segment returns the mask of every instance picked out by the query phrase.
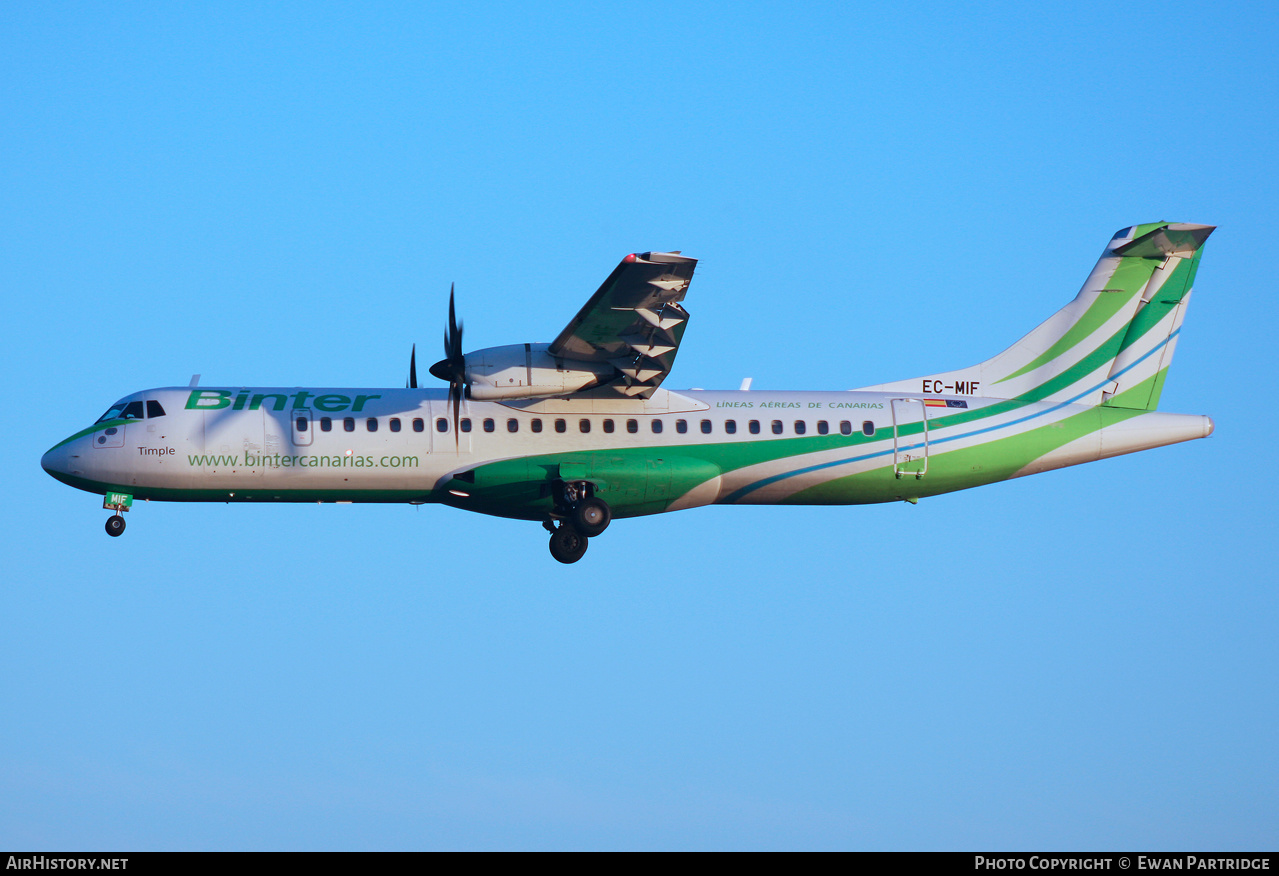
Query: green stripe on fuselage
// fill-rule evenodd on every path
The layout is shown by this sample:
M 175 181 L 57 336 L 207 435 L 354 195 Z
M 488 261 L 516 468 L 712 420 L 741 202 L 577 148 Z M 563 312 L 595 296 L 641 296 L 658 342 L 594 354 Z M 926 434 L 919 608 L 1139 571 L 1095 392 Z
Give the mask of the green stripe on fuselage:
M 599 495 L 608 501 L 616 518 L 662 512 L 674 501 L 703 482 L 743 467 L 883 440 L 883 433 L 871 438 L 858 432 L 851 435 L 812 436 L 678 446 L 621 448 L 604 450 L 569 452 L 515 458 L 478 465 L 472 470 L 474 481 L 451 481 L 448 486 L 469 494 L 464 498 L 442 498 L 449 504 L 500 516 L 541 519 L 554 505 L 548 485 L 559 478 L 560 465 L 583 466 L 583 478 L 604 485 Z M 664 488 L 654 489 L 653 482 L 659 482 Z
M 104 429 L 115 426 L 121 426 L 130 423 L 140 423 L 146 421 L 137 419 L 123 420 L 118 419 L 97 423 L 87 428 L 81 430 L 54 445 L 50 450 L 54 450 L 70 442 Z
M 899 498 L 917 498 L 951 492 L 1007 479 L 1039 458 L 1052 451 L 1102 428 L 1145 413 L 1137 410 L 1113 410 L 1094 407 L 1058 421 L 1019 433 L 950 451 L 929 449 L 928 474 L 918 480 L 910 476 L 899 479 L 894 476 L 891 463 L 879 468 L 842 477 L 806 488 L 781 501 L 786 504 L 839 504 L 894 501 Z

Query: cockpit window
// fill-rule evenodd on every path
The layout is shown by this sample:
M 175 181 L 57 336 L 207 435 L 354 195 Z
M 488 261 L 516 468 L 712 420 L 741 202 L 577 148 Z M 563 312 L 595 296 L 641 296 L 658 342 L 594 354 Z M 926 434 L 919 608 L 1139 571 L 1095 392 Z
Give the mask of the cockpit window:
M 99 423 L 120 418 L 126 404 L 125 402 L 117 402 L 108 409 L 96 422 Z
M 146 405 L 147 415 L 148 419 L 153 418 L 165 416 L 165 411 L 159 402 L 154 400 L 147 400 Z
M 134 401 L 130 402 L 120 401 L 110 407 L 96 422 L 100 423 L 115 419 L 143 419 L 145 415 L 142 401 Z M 163 415 L 162 408 L 159 415 Z

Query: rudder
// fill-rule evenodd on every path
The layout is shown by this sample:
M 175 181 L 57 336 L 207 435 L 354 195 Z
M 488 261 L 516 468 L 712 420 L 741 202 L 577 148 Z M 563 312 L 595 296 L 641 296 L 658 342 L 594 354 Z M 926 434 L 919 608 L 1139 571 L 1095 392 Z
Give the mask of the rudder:
M 1156 410 L 1168 369 L 1171 363 L 1202 253 L 1203 243 L 1213 230 L 1212 226 L 1170 225 L 1147 236 L 1151 240 L 1135 239 L 1125 250 L 1125 255 L 1160 261 L 1142 297 L 1142 301 L 1126 332 L 1108 376 L 1110 384 L 1104 391 L 1102 405 L 1145 410 Z

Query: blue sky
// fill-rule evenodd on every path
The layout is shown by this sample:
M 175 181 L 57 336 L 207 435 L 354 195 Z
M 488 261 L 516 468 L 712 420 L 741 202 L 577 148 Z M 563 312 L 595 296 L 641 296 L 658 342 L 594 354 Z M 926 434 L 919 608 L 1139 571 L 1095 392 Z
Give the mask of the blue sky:
M 11 419 L 9 500 L 0 515 L 9 575 L 0 593 L 0 847 L 43 849 L 835 848 L 1272 849 L 1279 834 L 1279 713 L 1273 443 L 1275 203 L 1279 65 L 1272 3 L 1138 12 L 1115 4 L 912 4 L 663 4 L 604 9 L 597 4 L 131 4 L 9 4 L 0 9 L 0 274 L 8 317 L 3 362 Z M 616 523 L 573 568 L 551 562 L 540 526 L 430 507 L 149 505 L 134 508 L 125 537 L 107 539 L 98 500 L 52 481 L 39 468 L 40 453 L 130 391 L 203 377 L 206 384 L 399 386 L 413 342 L 434 359 L 454 281 L 469 348 L 551 339 L 626 252 L 677 248 L 700 259 L 673 388 L 844 389 L 971 364 L 1000 350 L 1072 298 L 1115 228 L 1159 219 L 1215 224 L 1161 408 L 1215 417 L 1210 439 L 896 507 L 707 509 Z

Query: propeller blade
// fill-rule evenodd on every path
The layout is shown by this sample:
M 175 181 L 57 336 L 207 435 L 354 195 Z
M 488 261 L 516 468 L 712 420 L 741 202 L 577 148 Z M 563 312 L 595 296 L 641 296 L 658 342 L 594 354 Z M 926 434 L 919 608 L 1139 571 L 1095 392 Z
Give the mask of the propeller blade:
M 461 443 L 458 431 L 460 416 L 460 407 L 465 393 L 466 369 L 462 343 L 463 331 L 462 323 L 456 318 L 455 295 L 455 286 L 451 284 L 450 290 L 448 327 L 444 336 L 445 358 L 433 364 L 428 372 L 436 378 L 447 381 L 449 385 L 449 402 L 453 409 L 453 418 L 455 442 Z
M 450 383 L 450 400 L 453 406 L 453 429 L 455 437 L 455 445 L 460 445 L 459 421 L 460 415 L 460 407 L 462 399 L 462 394 L 464 387 L 460 382 Z
M 406 383 L 406 388 L 410 388 L 414 389 L 418 388 L 416 370 L 415 350 L 416 346 L 415 343 L 412 348 L 409 373 Z
M 456 319 L 454 285 L 451 283 L 449 307 L 449 344 L 446 354 L 456 375 L 464 366 L 464 358 L 462 345 L 463 325 Z
M 431 366 L 430 373 L 439 379 L 454 382 L 465 382 L 465 359 L 462 345 L 463 327 L 456 317 L 454 289 L 451 285 L 449 307 L 449 325 L 444 337 L 444 346 L 445 358 Z

